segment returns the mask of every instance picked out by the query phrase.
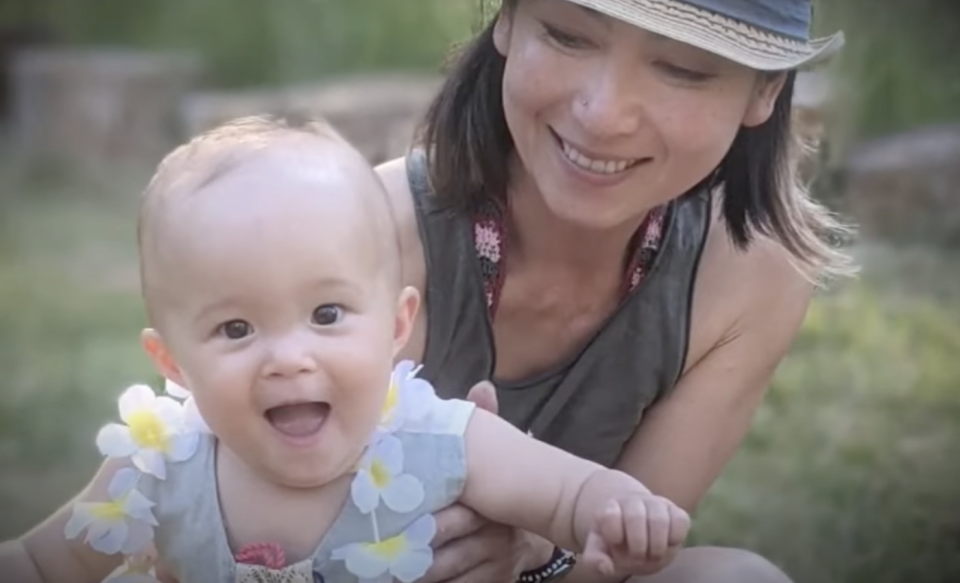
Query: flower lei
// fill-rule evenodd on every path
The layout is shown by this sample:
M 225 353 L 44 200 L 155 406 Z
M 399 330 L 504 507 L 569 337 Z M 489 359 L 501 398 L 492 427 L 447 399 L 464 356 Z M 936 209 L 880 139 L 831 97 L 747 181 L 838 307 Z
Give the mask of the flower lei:
M 184 462 L 196 454 L 201 434 L 212 432 L 202 419 L 190 392 L 168 380 L 163 395 L 157 395 L 151 387 L 142 384 L 129 387 L 119 398 L 120 423 L 111 423 L 101 429 L 95 442 L 105 458 L 128 458 L 133 466 L 119 469 L 108 484 L 108 502 L 77 502 L 63 532 L 69 540 L 77 539 L 85 532 L 84 542 L 95 550 L 108 555 L 122 554 L 125 563 L 107 579 L 113 583 L 156 583 L 156 557 L 153 552 L 154 529 L 159 525 L 153 513 L 155 504 L 136 488 L 144 474 L 165 481 L 167 464 Z M 418 478 L 404 472 L 404 451 L 396 432 L 427 429 L 435 423 L 435 405 L 440 401 L 429 382 L 416 376 L 419 371 L 410 361 L 403 361 L 394 368 L 378 426 L 360 461 L 351 489 L 352 500 L 361 513 L 370 517 L 373 542 L 348 544 L 333 551 L 332 559 L 344 561 L 345 567 L 363 583 L 386 583 L 393 578 L 409 583 L 423 576 L 432 564 L 433 554 L 430 544 L 436 532 L 436 525 L 431 513 L 417 518 L 400 534 L 385 539 L 381 537 L 376 512 L 381 503 L 396 513 L 413 513 L 419 508 L 425 497 L 424 486 Z
M 404 460 L 402 442 L 393 434 L 401 429 L 407 431 L 428 430 L 437 421 L 434 416 L 439 399 L 427 381 L 416 376 L 418 370 L 409 360 L 398 364 L 394 371 L 383 408 L 380 423 L 366 452 L 351 486 L 352 499 L 361 513 L 370 515 L 374 542 L 348 544 L 333 551 L 332 559 L 344 561 L 348 571 L 357 576 L 362 583 L 388 583 L 394 578 L 405 583 L 410 583 L 422 577 L 433 563 L 433 553 L 430 543 L 436 533 L 436 524 L 432 514 L 426 514 L 413 521 L 401 534 L 385 539 L 381 539 L 376 510 L 381 502 L 392 511 L 399 513 L 411 513 L 417 510 L 424 500 L 424 488 L 422 482 L 413 475 L 403 473 Z

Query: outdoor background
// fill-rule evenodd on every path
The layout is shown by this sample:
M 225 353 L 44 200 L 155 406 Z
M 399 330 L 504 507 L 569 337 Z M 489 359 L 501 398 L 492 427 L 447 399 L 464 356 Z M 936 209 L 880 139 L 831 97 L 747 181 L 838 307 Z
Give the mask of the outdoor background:
M 783 566 L 800 583 L 944 583 L 960 581 L 960 187 L 954 166 L 960 159 L 960 58 L 956 54 L 960 17 L 957 0 L 830 0 L 817 8 L 818 31 L 846 30 L 849 46 L 827 71 L 831 100 L 820 109 L 828 131 L 816 193 L 863 228 L 852 248 L 864 270 L 858 279 L 830 287 L 817 298 L 788 360 L 782 365 L 745 445 L 695 516 L 695 542 L 751 548 Z M 134 228 L 136 198 L 148 175 L 136 163 L 76 164 L 28 152 L 19 139 L 17 111 L 7 103 L 0 142 L 0 539 L 18 534 L 56 508 L 85 483 L 98 460 L 93 441 L 98 426 L 116 418 L 116 396 L 131 383 L 156 380 L 136 340 L 144 319 L 137 288 Z M 198 90 L 222 92 L 295 85 L 392 69 L 437 75 L 448 48 L 480 24 L 476 0 L 4 0 L 0 5 L 0 39 L 35 38 L 66 47 L 185 52 L 202 57 L 204 73 Z

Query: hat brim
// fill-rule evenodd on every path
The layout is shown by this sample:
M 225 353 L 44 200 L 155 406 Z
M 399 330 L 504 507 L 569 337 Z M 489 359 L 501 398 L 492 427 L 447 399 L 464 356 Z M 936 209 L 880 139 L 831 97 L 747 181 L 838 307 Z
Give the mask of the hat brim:
M 843 32 L 805 42 L 774 34 L 770 32 L 691 5 L 679 0 L 567 0 L 668 38 L 694 46 L 753 69 L 764 71 L 780 71 L 804 68 L 819 64 L 833 56 L 844 44 Z

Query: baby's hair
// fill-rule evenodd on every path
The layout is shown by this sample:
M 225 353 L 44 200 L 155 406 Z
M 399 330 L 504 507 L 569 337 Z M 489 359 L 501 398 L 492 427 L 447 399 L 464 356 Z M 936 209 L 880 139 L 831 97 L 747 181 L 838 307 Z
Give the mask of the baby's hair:
M 138 242 L 142 249 L 148 215 L 158 203 L 167 198 L 198 191 L 224 175 L 255 153 L 278 140 L 306 135 L 337 141 L 349 146 L 339 133 L 322 118 L 287 118 L 276 116 L 251 116 L 235 119 L 198 135 L 186 143 L 178 147 L 164 157 L 142 195 L 138 227 Z
M 165 156 L 142 194 L 137 227 L 137 241 L 140 254 L 140 271 L 141 289 L 147 304 L 147 312 L 151 311 L 148 295 L 146 249 L 150 242 L 153 217 L 158 207 L 182 197 L 192 195 L 224 176 L 268 147 L 283 142 L 294 143 L 305 138 L 333 142 L 352 151 L 360 160 L 364 157 L 327 122 L 321 118 L 283 117 L 278 116 L 250 116 L 232 120 L 198 135 Z M 384 206 L 384 212 L 374 208 L 371 213 L 377 228 L 393 235 L 388 239 L 395 244 L 398 240 L 389 202 L 384 191 L 380 193 L 382 199 L 375 202 L 376 206 Z M 396 280 L 399 285 L 399 247 L 389 251 L 396 256 Z M 368 167 L 372 178 L 379 186 L 383 186 L 373 168 Z

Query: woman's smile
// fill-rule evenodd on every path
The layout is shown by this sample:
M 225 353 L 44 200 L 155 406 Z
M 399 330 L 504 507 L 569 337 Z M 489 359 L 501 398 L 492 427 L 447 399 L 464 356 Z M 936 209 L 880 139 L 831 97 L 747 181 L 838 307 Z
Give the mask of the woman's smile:
M 647 160 L 642 158 L 630 158 L 607 156 L 600 155 L 586 149 L 564 138 L 557 132 L 551 128 L 550 132 L 560 146 L 563 153 L 568 160 L 580 168 L 596 174 L 616 175 L 632 168 L 638 164 Z

